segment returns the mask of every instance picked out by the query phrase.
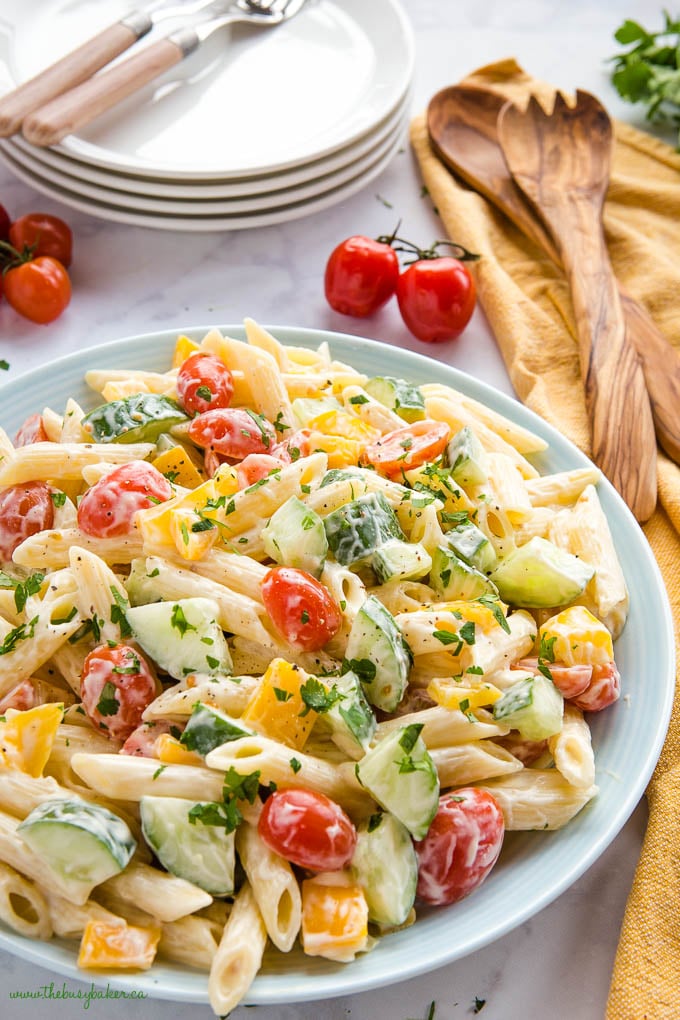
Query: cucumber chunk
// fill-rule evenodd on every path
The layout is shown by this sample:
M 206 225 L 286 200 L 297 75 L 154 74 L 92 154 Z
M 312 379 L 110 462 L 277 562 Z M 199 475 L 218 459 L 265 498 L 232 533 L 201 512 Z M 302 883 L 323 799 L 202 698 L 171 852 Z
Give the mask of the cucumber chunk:
M 393 926 L 401 925 L 406 921 L 415 901 L 418 872 L 418 861 L 408 829 L 394 816 L 386 812 L 373 816 L 358 826 L 357 833 L 357 843 L 350 867 L 364 890 L 369 912 L 369 920 L 378 924 Z
M 189 811 L 197 806 L 195 801 L 181 798 L 145 796 L 140 799 L 140 814 L 144 838 L 167 871 L 190 882 L 214 896 L 227 896 L 233 894 L 235 861 L 234 832 L 227 833 L 226 829 L 218 825 L 205 824 L 198 819 L 192 820 Z
M 72 891 L 75 902 L 84 902 L 92 888 L 119 873 L 127 866 L 136 848 L 136 842 L 126 824 L 116 815 L 102 806 L 74 798 L 48 801 L 33 809 L 19 825 L 17 830 L 24 842 L 45 862 L 46 868 L 55 873 L 66 887 Z
M 559 732 L 562 728 L 564 699 L 551 680 L 541 674 L 521 680 L 509 687 L 500 699 L 493 704 L 494 719 L 518 731 L 523 739 L 535 741 L 543 740 Z
M 496 585 L 502 600 L 517 607 L 534 608 L 551 608 L 565 605 L 580 596 L 595 572 L 594 567 L 543 538 L 535 537 L 524 545 L 514 550 L 498 564 L 491 574 L 491 579 Z
M 380 546 L 373 555 L 371 564 L 379 582 L 384 583 L 393 579 L 414 579 L 422 577 L 429 572 L 432 564 L 431 557 L 423 545 L 419 543 L 411 543 L 393 539 Z
M 135 638 L 144 651 L 165 671 L 178 680 L 193 672 L 228 675 L 232 672 L 232 661 L 224 635 L 216 620 L 219 610 L 214 600 L 202 597 L 193 597 L 172 602 L 156 602 L 130 608 L 126 614 Z
M 376 400 L 393 411 L 406 422 L 412 422 L 422 420 L 426 417 L 424 398 L 420 388 L 405 380 L 387 376 L 370 378 L 365 385 L 365 391 Z
M 360 566 L 369 562 L 372 555 L 378 548 L 390 539 L 404 540 L 405 537 L 393 510 L 382 493 L 367 493 L 337 509 L 325 518 L 324 525 L 329 547 L 338 563 L 348 566 Z
M 158 571 L 148 570 L 146 558 L 140 556 L 131 562 L 129 575 L 125 581 L 125 587 L 131 606 L 145 605 L 151 603 L 158 603 L 159 597 L 155 578 Z
M 448 546 L 440 545 L 433 552 L 429 584 L 441 598 L 448 600 L 474 600 L 484 595 L 498 595 L 498 591 L 494 583 L 485 574 L 461 560 Z
M 165 396 L 157 394 L 141 393 L 100 405 L 83 418 L 82 425 L 96 443 L 121 443 L 156 442 L 161 433 L 168 432 L 171 427 L 189 419 L 176 402 Z
M 324 725 L 328 726 L 333 742 L 351 758 L 357 759 L 363 756 L 368 749 L 376 728 L 376 720 L 367 700 L 360 680 L 354 672 L 349 671 L 334 679 L 334 686 L 343 696 L 340 700 L 335 702 L 321 718 Z
M 457 483 L 464 487 L 483 484 L 488 481 L 488 473 L 486 455 L 482 445 L 470 426 L 465 425 L 449 442 L 446 451 L 446 459 L 451 468 L 452 476 Z
M 324 397 L 316 398 L 309 398 L 299 397 L 294 399 L 291 406 L 296 418 L 301 426 L 304 427 L 311 421 L 320 415 L 335 410 L 342 410 L 342 404 L 334 397 L 329 395 Z
M 318 578 L 322 572 L 328 549 L 328 542 L 322 518 L 296 496 L 292 496 L 276 510 L 262 532 L 262 539 L 266 554 L 277 563 L 305 570 Z
M 438 809 L 439 783 L 437 771 L 420 733 L 424 725 L 414 723 L 390 732 L 354 767 L 359 781 L 382 807 L 393 814 L 408 830 L 416 840 L 423 839 Z
M 497 555 L 493 546 L 485 534 L 471 520 L 453 527 L 446 535 L 446 542 L 459 558 L 483 573 L 493 570 L 497 563 Z
M 347 643 L 345 654 L 349 667 L 360 676 L 368 702 L 385 711 L 393 711 L 402 699 L 408 680 L 408 676 L 412 663 L 412 653 L 392 615 L 375 596 L 368 596 L 354 619 Z
M 226 743 L 247 736 L 252 736 L 252 731 L 248 729 L 237 720 L 233 719 L 218 709 L 202 703 L 198 703 L 193 706 L 192 713 L 180 738 L 180 742 L 190 750 L 195 751 L 204 757 L 213 749 Z

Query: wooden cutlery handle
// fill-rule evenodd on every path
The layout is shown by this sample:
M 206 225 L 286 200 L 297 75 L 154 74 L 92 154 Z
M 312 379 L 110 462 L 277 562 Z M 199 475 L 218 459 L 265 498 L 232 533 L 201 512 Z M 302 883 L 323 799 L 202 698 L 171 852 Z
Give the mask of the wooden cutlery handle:
M 127 22 L 118 22 L 108 27 L 43 71 L 8 94 L 0 100 L 0 137 L 8 137 L 15 134 L 20 130 L 25 117 L 58 96 L 89 78 L 97 71 L 131 46 L 151 28 L 151 19 L 146 15 L 142 15 Z
M 592 207 L 588 206 L 580 210 L 585 219 L 583 236 L 590 242 L 578 245 L 579 250 L 573 259 L 564 249 L 562 254 L 571 288 L 581 351 L 581 368 L 592 431 L 592 457 L 622 496 L 639 521 L 645 522 L 655 510 L 657 492 L 656 475 L 656 444 L 650 403 L 640 360 L 636 349 L 629 339 L 621 301 L 602 232 L 589 230 L 587 224 L 597 220 Z
M 186 54 L 185 48 L 167 38 L 163 38 L 141 50 L 137 54 L 98 74 L 53 100 L 24 119 L 22 132 L 27 141 L 34 145 L 43 147 L 56 144 L 67 135 L 76 131 L 107 111 L 182 60 Z

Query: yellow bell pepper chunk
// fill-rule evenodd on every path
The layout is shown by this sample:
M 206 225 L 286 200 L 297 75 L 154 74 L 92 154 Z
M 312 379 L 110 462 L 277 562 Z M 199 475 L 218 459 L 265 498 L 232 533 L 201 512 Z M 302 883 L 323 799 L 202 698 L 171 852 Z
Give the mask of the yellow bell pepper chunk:
M 405 472 L 406 479 L 410 485 L 414 486 L 419 483 L 436 493 L 443 503 L 445 512 L 450 513 L 474 510 L 475 505 L 469 498 L 464 491 L 447 473 L 445 469 L 438 471 L 435 467 L 426 464 Z
M 348 962 L 355 959 L 356 953 L 368 948 L 368 907 L 362 887 L 349 881 L 343 881 L 344 876 L 333 873 L 318 875 L 302 882 L 302 912 L 301 939 L 304 952 L 311 956 L 319 956 L 339 962 Z
M 349 439 L 338 436 L 329 435 L 318 432 L 312 432 L 309 441 L 309 447 L 312 452 L 322 451 L 328 455 L 328 468 L 341 468 L 358 464 L 360 456 L 365 444 Z
M 443 611 L 459 615 L 454 615 L 450 625 L 444 620 L 438 619 L 438 627 L 449 630 L 456 632 L 460 629 L 461 622 L 470 621 L 478 625 L 485 634 L 500 626 L 493 613 L 490 609 L 478 602 L 473 601 L 455 600 L 456 601 L 429 604 L 428 608 L 435 611 L 439 614 Z M 499 603 L 502 611 L 504 606 Z
M 200 346 L 185 335 L 179 335 L 176 340 L 172 363 L 172 368 L 179 368 L 184 361 L 193 353 L 200 350 Z
M 23 711 L 7 710 L 4 722 L 0 723 L 0 762 L 6 766 L 20 770 L 34 778 L 40 778 L 50 755 L 57 730 L 62 720 L 64 707 L 62 703 L 48 703 Z
M 156 749 L 160 762 L 169 764 L 204 765 L 204 760 L 198 754 L 187 749 L 179 740 L 168 733 L 163 733 L 158 738 L 156 744 Z
M 87 924 L 82 936 L 77 963 L 81 968 L 132 969 L 147 970 L 153 963 L 161 933 L 160 927 L 149 928 L 91 920 Z
M 166 450 L 152 461 L 152 465 L 178 485 L 192 490 L 198 487 L 205 479 L 199 472 L 184 448 L 178 445 Z
M 179 509 L 172 512 L 170 518 L 170 531 L 176 550 L 183 559 L 194 562 L 203 558 L 216 542 L 218 535 L 218 529 L 216 525 L 209 527 L 197 513 L 190 509 Z M 201 529 L 207 526 L 207 530 L 192 530 L 196 527 Z
M 614 657 L 612 637 L 607 627 L 583 606 L 572 606 L 555 615 L 543 624 L 539 631 L 539 638 L 543 646 L 549 643 L 553 660 L 570 665 L 603 665 L 612 661 Z
M 218 516 L 218 512 L 211 509 L 210 504 L 222 497 L 227 497 L 237 491 L 236 471 L 230 466 L 222 466 L 215 475 L 184 495 L 137 512 L 135 522 L 143 541 L 148 544 L 164 544 L 174 546 L 175 542 L 172 527 L 173 514 L 179 510 L 200 511 L 201 515 L 212 519 Z
M 150 390 L 147 384 L 138 380 L 128 379 L 129 380 L 108 381 L 102 389 L 102 398 L 107 402 L 122 399 L 142 393 L 149 393 Z
M 302 698 L 301 687 L 311 678 L 303 669 L 277 657 L 269 665 L 258 687 L 247 704 L 242 716 L 243 723 L 251 726 L 266 736 L 279 741 L 297 750 L 303 749 L 318 714 L 307 706 Z
M 317 431 L 326 435 L 337 436 L 356 441 L 364 445 L 377 439 L 381 434 L 379 430 L 369 425 L 357 416 L 341 409 L 325 411 L 309 421 L 308 426 L 313 432 Z
M 483 682 L 479 687 L 468 687 L 464 685 L 438 678 L 434 678 L 427 687 L 427 693 L 441 706 L 451 710 L 459 709 L 464 712 L 480 707 L 491 705 L 502 696 L 502 692 L 490 682 Z

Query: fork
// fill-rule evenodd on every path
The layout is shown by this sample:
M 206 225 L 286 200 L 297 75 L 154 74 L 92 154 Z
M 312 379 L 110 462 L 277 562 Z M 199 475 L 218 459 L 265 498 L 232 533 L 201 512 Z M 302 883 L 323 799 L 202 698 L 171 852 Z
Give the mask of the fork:
M 267 27 L 281 24 L 299 12 L 307 0 L 214 0 L 193 5 L 201 14 L 200 20 L 169 33 L 124 60 L 65 91 L 30 113 L 23 119 L 22 134 L 30 144 L 42 147 L 54 145 L 67 135 L 80 129 L 190 55 L 215 31 L 229 24 L 240 22 Z

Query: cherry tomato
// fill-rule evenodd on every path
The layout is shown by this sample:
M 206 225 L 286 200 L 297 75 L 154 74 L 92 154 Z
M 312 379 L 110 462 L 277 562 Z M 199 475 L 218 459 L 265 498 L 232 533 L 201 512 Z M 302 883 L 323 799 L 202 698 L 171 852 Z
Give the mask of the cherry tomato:
M 200 414 L 191 421 L 188 430 L 189 438 L 198 446 L 209 450 L 235 461 L 239 461 L 252 453 L 271 453 L 276 441 L 276 433 L 273 425 L 265 417 L 243 409 L 219 408 Z
M 321 650 L 339 629 L 342 621 L 341 611 L 324 585 L 306 571 L 291 567 L 279 566 L 271 569 L 264 578 L 261 585 L 263 603 L 276 628 L 281 632 L 289 643 L 307 651 Z
M 124 644 L 113 645 L 101 645 L 94 649 L 85 659 L 81 676 L 81 696 L 85 712 L 95 727 L 105 731 L 115 739 L 125 741 L 139 725 L 145 708 L 153 701 L 159 692 L 159 685 L 148 664 L 137 648 Z
M 352 236 L 339 244 L 330 255 L 326 266 L 324 283 L 326 299 L 334 310 L 346 315 L 365 317 L 374 313 L 394 294 L 399 276 L 399 263 L 395 251 L 388 245 L 364 236 Z
M 564 697 L 570 699 L 582 694 L 590 685 L 593 674 L 593 667 L 587 664 L 569 665 L 558 663 L 549 663 L 548 667 L 554 684 Z M 535 674 L 539 673 L 537 657 L 520 660 L 518 667 L 528 669 Z
M 422 259 L 414 263 L 399 276 L 396 293 L 401 315 L 410 332 L 420 340 L 428 342 L 439 342 L 454 339 L 461 333 L 471 318 L 475 306 L 476 292 L 474 281 L 465 264 L 452 257 L 445 256 L 432 259 Z
M 165 720 L 155 720 L 151 723 L 141 722 L 126 739 L 119 753 L 134 756 L 140 756 L 154 758 L 158 758 L 156 745 L 159 738 L 162 734 L 181 729 L 177 725 Z
M 43 442 L 48 441 L 48 437 L 44 427 L 42 416 L 37 413 L 28 417 L 20 427 L 14 438 L 14 445 L 16 448 L 26 446 L 38 442 Z
M 11 218 L 4 206 L 0 204 L 0 241 L 8 241 L 9 237 L 9 230 L 11 223 Z
M 39 256 L 12 266 L 5 270 L 3 280 L 4 293 L 10 306 L 21 315 L 38 324 L 46 324 L 56 319 L 68 306 L 71 296 L 71 286 L 69 276 L 61 262 L 49 256 Z
M 24 711 L 33 708 L 37 703 L 37 697 L 35 687 L 31 680 L 25 679 L 6 694 L 0 701 L 0 714 L 4 714 L 10 708 L 15 710 Z
M 311 453 L 311 445 L 310 441 L 312 433 L 307 427 L 290 432 L 284 432 L 284 438 L 274 446 L 273 455 L 285 463 L 289 463 L 307 456 Z
M 54 507 L 49 488 L 43 481 L 32 481 L 7 488 L 0 492 L 0 561 L 10 561 L 14 551 L 25 539 L 41 531 L 52 528 L 54 521 Z
M 267 477 L 272 471 L 281 469 L 283 462 L 270 454 L 249 454 L 241 461 L 236 470 L 239 489 L 244 489 Z
M 116 468 L 97 482 L 85 492 L 78 506 L 78 527 L 87 534 L 99 538 L 108 538 L 127 534 L 132 530 L 134 514 L 138 511 L 172 498 L 173 492 L 169 482 L 155 467 L 143 461 L 131 461 Z
M 450 429 L 447 423 L 424 419 L 382 435 L 375 443 L 367 445 L 362 454 L 362 462 L 374 466 L 381 474 L 389 476 L 400 476 L 402 472 L 419 466 L 427 461 L 433 460 L 443 452 L 450 437 Z
M 9 228 L 9 242 L 21 253 L 26 247 L 30 248 L 34 256 L 50 256 L 58 260 L 65 268 L 71 264 L 73 239 L 71 229 L 63 220 L 53 215 L 41 213 L 31 213 L 14 220 Z
M 592 679 L 590 684 L 583 693 L 571 699 L 572 703 L 583 711 L 599 711 L 614 703 L 620 697 L 620 675 L 614 662 L 601 665 L 595 664 L 592 668 Z
M 220 358 L 209 353 L 195 352 L 184 361 L 179 370 L 176 385 L 179 403 L 190 416 L 216 408 L 228 408 L 232 400 L 234 388 L 232 373 Z
M 258 822 L 259 835 L 269 848 L 287 860 L 301 867 L 314 871 L 331 871 L 340 870 L 348 864 L 353 855 L 357 838 L 355 827 L 349 818 L 338 804 L 323 794 L 303 788 L 290 788 L 276 791 L 267 798 Z
M 440 798 L 439 807 L 426 837 L 415 844 L 418 861 L 418 876 L 417 895 L 425 902 L 436 905 L 453 903 L 466 896 L 481 884 L 497 860 L 503 842 L 504 830 L 503 816 L 497 801 L 486 791 L 471 787 L 448 792 Z

